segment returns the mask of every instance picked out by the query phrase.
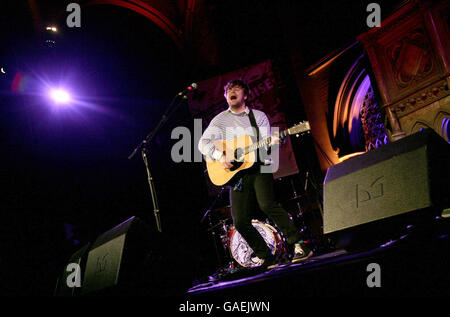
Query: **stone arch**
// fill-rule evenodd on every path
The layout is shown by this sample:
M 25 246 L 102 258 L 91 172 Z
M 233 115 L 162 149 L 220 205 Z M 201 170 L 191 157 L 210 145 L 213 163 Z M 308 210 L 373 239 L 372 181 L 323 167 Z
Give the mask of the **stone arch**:
M 418 114 L 419 118 L 413 118 L 405 122 L 404 128 L 408 135 L 419 132 L 422 129 L 428 128 L 432 129 L 443 138 L 448 142 L 450 141 L 450 113 L 444 110 L 434 110 L 425 108 L 418 111 L 422 111 Z M 427 112 L 424 116 L 423 112 Z
M 428 122 L 427 122 L 424 120 L 417 120 L 413 125 L 411 128 L 410 133 L 411 134 L 419 132 L 422 129 L 433 128 L 433 125 Z
M 151 4 L 153 1 L 156 5 L 159 1 L 125 0 L 84 0 L 86 1 L 78 1 L 82 7 L 88 7 L 98 5 L 113 5 L 129 9 L 147 18 L 154 23 L 160 28 L 169 36 L 180 51 L 183 52 L 185 48 L 185 42 L 182 36 L 183 32 L 168 16 L 168 14 L 164 13 L 161 9 L 157 9 L 156 6 Z M 189 11 L 193 10 L 192 6 Z
M 440 135 L 448 142 L 450 142 L 450 115 L 448 112 L 444 111 L 439 111 L 434 120 L 433 127 L 434 130 Z
M 359 102 L 364 94 L 362 87 L 367 75 L 366 71 L 361 62 L 363 55 L 360 55 L 348 71 L 341 84 L 337 95 L 334 108 L 333 129 L 332 133 L 335 140 L 339 137 L 342 138 L 338 143 L 347 142 L 353 150 L 360 144 L 361 130 L 359 115 L 360 108 L 358 109 Z M 351 154 L 346 152 L 342 153 L 340 148 L 338 155 L 339 156 Z

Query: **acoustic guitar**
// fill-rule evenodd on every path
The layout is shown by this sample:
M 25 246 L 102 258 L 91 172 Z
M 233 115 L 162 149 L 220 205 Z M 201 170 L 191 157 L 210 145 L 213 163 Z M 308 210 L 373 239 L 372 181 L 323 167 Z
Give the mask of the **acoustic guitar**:
M 211 160 L 208 156 L 206 160 L 208 174 L 213 184 L 220 186 L 227 184 L 237 173 L 253 166 L 256 160 L 256 155 L 255 151 L 262 147 L 270 144 L 272 140 L 271 136 L 263 139 L 258 142 L 254 143 L 249 135 L 241 135 L 234 139 L 230 140 L 217 140 L 213 142 L 216 149 L 224 154 L 233 165 L 233 167 L 225 170 L 219 161 Z M 310 127 L 309 122 L 305 121 L 281 132 L 280 135 L 289 135 L 306 133 L 310 131 Z

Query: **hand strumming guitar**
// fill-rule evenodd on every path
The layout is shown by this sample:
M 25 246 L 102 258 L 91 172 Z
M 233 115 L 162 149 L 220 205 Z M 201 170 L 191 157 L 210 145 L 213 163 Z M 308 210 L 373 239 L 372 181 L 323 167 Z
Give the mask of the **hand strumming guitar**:
M 225 154 L 223 155 L 222 156 L 219 161 L 222 165 L 222 166 L 224 169 L 228 169 L 234 166 L 233 165 L 232 163 L 231 165 L 229 158 L 228 160 Z

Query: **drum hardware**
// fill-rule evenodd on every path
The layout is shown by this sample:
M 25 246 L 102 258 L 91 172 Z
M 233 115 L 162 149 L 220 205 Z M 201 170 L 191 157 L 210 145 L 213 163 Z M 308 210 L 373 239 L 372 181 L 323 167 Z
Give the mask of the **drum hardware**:
M 224 206 L 226 207 L 222 207 L 214 209 L 212 213 L 215 219 L 220 221 L 221 220 L 229 220 L 232 218 L 231 211 L 231 206 Z
M 306 198 L 306 196 L 304 195 L 295 195 L 295 196 L 288 199 L 287 201 L 291 201 L 300 200 L 304 198 Z
M 226 256 L 222 256 L 222 260 L 225 260 L 225 264 L 218 269 L 217 273 L 220 275 L 226 275 L 230 273 L 234 273 L 236 269 L 230 250 L 229 232 L 231 227 L 234 226 L 228 222 L 232 219 L 224 219 L 226 220 L 221 220 L 215 225 L 209 229 L 213 234 L 218 234 L 222 246 L 223 246 Z M 220 231 L 217 233 L 214 230 Z M 218 262 L 221 264 L 223 263 Z
M 216 234 L 214 230 L 210 230 L 212 235 L 213 244 L 215 249 L 216 256 L 219 266 L 221 263 L 221 259 L 217 245 L 216 240 Z M 213 227 L 212 222 L 210 215 L 210 210 L 208 210 L 207 212 L 208 222 L 211 229 L 212 225 Z
M 222 264 L 221 257 L 217 246 L 216 239 L 217 241 L 216 233 L 213 229 L 218 225 L 213 225 L 211 215 L 212 207 L 213 209 L 218 200 L 222 195 L 226 189 L 229 189 L 225 186 L 224 185 L 216 196 L 214 200 L 211 204 L 208 209 L 205 213 L 200 221 L 200 224 L 204 222 L 207 217 L 208 219 L 208 223 L 209 227 L 208 231 L 210 231 L 212 235 L 213 243 L 218 263 L 220 265 Z M 219 239 L 222 239 L 221 235 Z
M 307 236 L 311 244 L 311 247 L 315 252 L 317 248 L 317 241 L 313 236 L 311 231 L 306 224 L 305 219 L 305 210 L 301 203 L 302 199 L 304 204 L 305 203 L 304 199 L 308 199 L 310 197 L 306 194 L 307 192 L 309 183 L 314 184 L 311 182 L 309 182 L 309 174 L 308 170 L 305 174 L 305 180 L 303 189 L 305 194 L 298 194 L 296 187 L 292 178 L 290 180 L 291 187 L 293 195 L 294 196 L 287 201 L 294 201 L 296 205 L 297 210 L 294 215 L 293 219 L 298 228 L 300 232 Z
M 321 188 L 318 186 L 312 173 L 307 171 L 304 176 L 304 184 L 300 194 L 297 193 L 296 188 L 293 181 L 291 180 L 291 185 L 293 196 L 292 198 L 286 200 L 285 202 L 291 204 L 291 209 L 295 209 L 297 210 L 291 214 L 294 216 L 295 224 L 300 228 L 301 232 L 305 233 L 311 243 L 311 247 L 315 253 L 325 251 L 332 247 L 329 238 L 325 237 L 323 233 L 323 213 Z M 294 201 L 296 204 L 296 208 L 292 205 Z
M 300 216 L 303 216 L 303 211 L 300 204 L 299 199 L 305 197 L 304 195 L 298 195 L 292 177 L 290 180 L 291 187 L 294 195 L 291 199 L 288 199 L 292 201 L 292 200 L 296 201 L 296 203 L 298 210 Z M 305 184 L 306 186 L 306 181 Z M 308 173 L 307 174 L 308 176 Z
M 206 230 L 209 231 L 213 231 L 219 229 L 217 228 L 222 228 L 220 229 L 224 230 L 223 226 L 226 225 L 227 222 L 231 220 L 232 219 L 228 219 L 224 220 L 219 220 L 218 223 L 214 224 L 213 225 L 210 221 L 210 227 Z

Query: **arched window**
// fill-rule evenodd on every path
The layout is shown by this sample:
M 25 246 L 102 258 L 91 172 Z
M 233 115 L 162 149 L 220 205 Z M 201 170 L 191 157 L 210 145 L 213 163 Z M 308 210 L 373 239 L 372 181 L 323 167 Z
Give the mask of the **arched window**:
M 444 136 L 447 142 L 450 142 L 450 120 L 449 118 L 445 118 L 442 120 L 441 131 L 442 136 Z
M 369 151 L 382 145 L 388 142 L 383 122 L 383 117 L 377 102 L 369 75 L 363 62 L 364 55 L 361 55 L 355 62 L 346 74 L 338 92 L 335 104 L 333 126 L 333 135 L 335 139 L 334 145 L 338 148 L 338 156 L 341 161 L 349 157 Z

